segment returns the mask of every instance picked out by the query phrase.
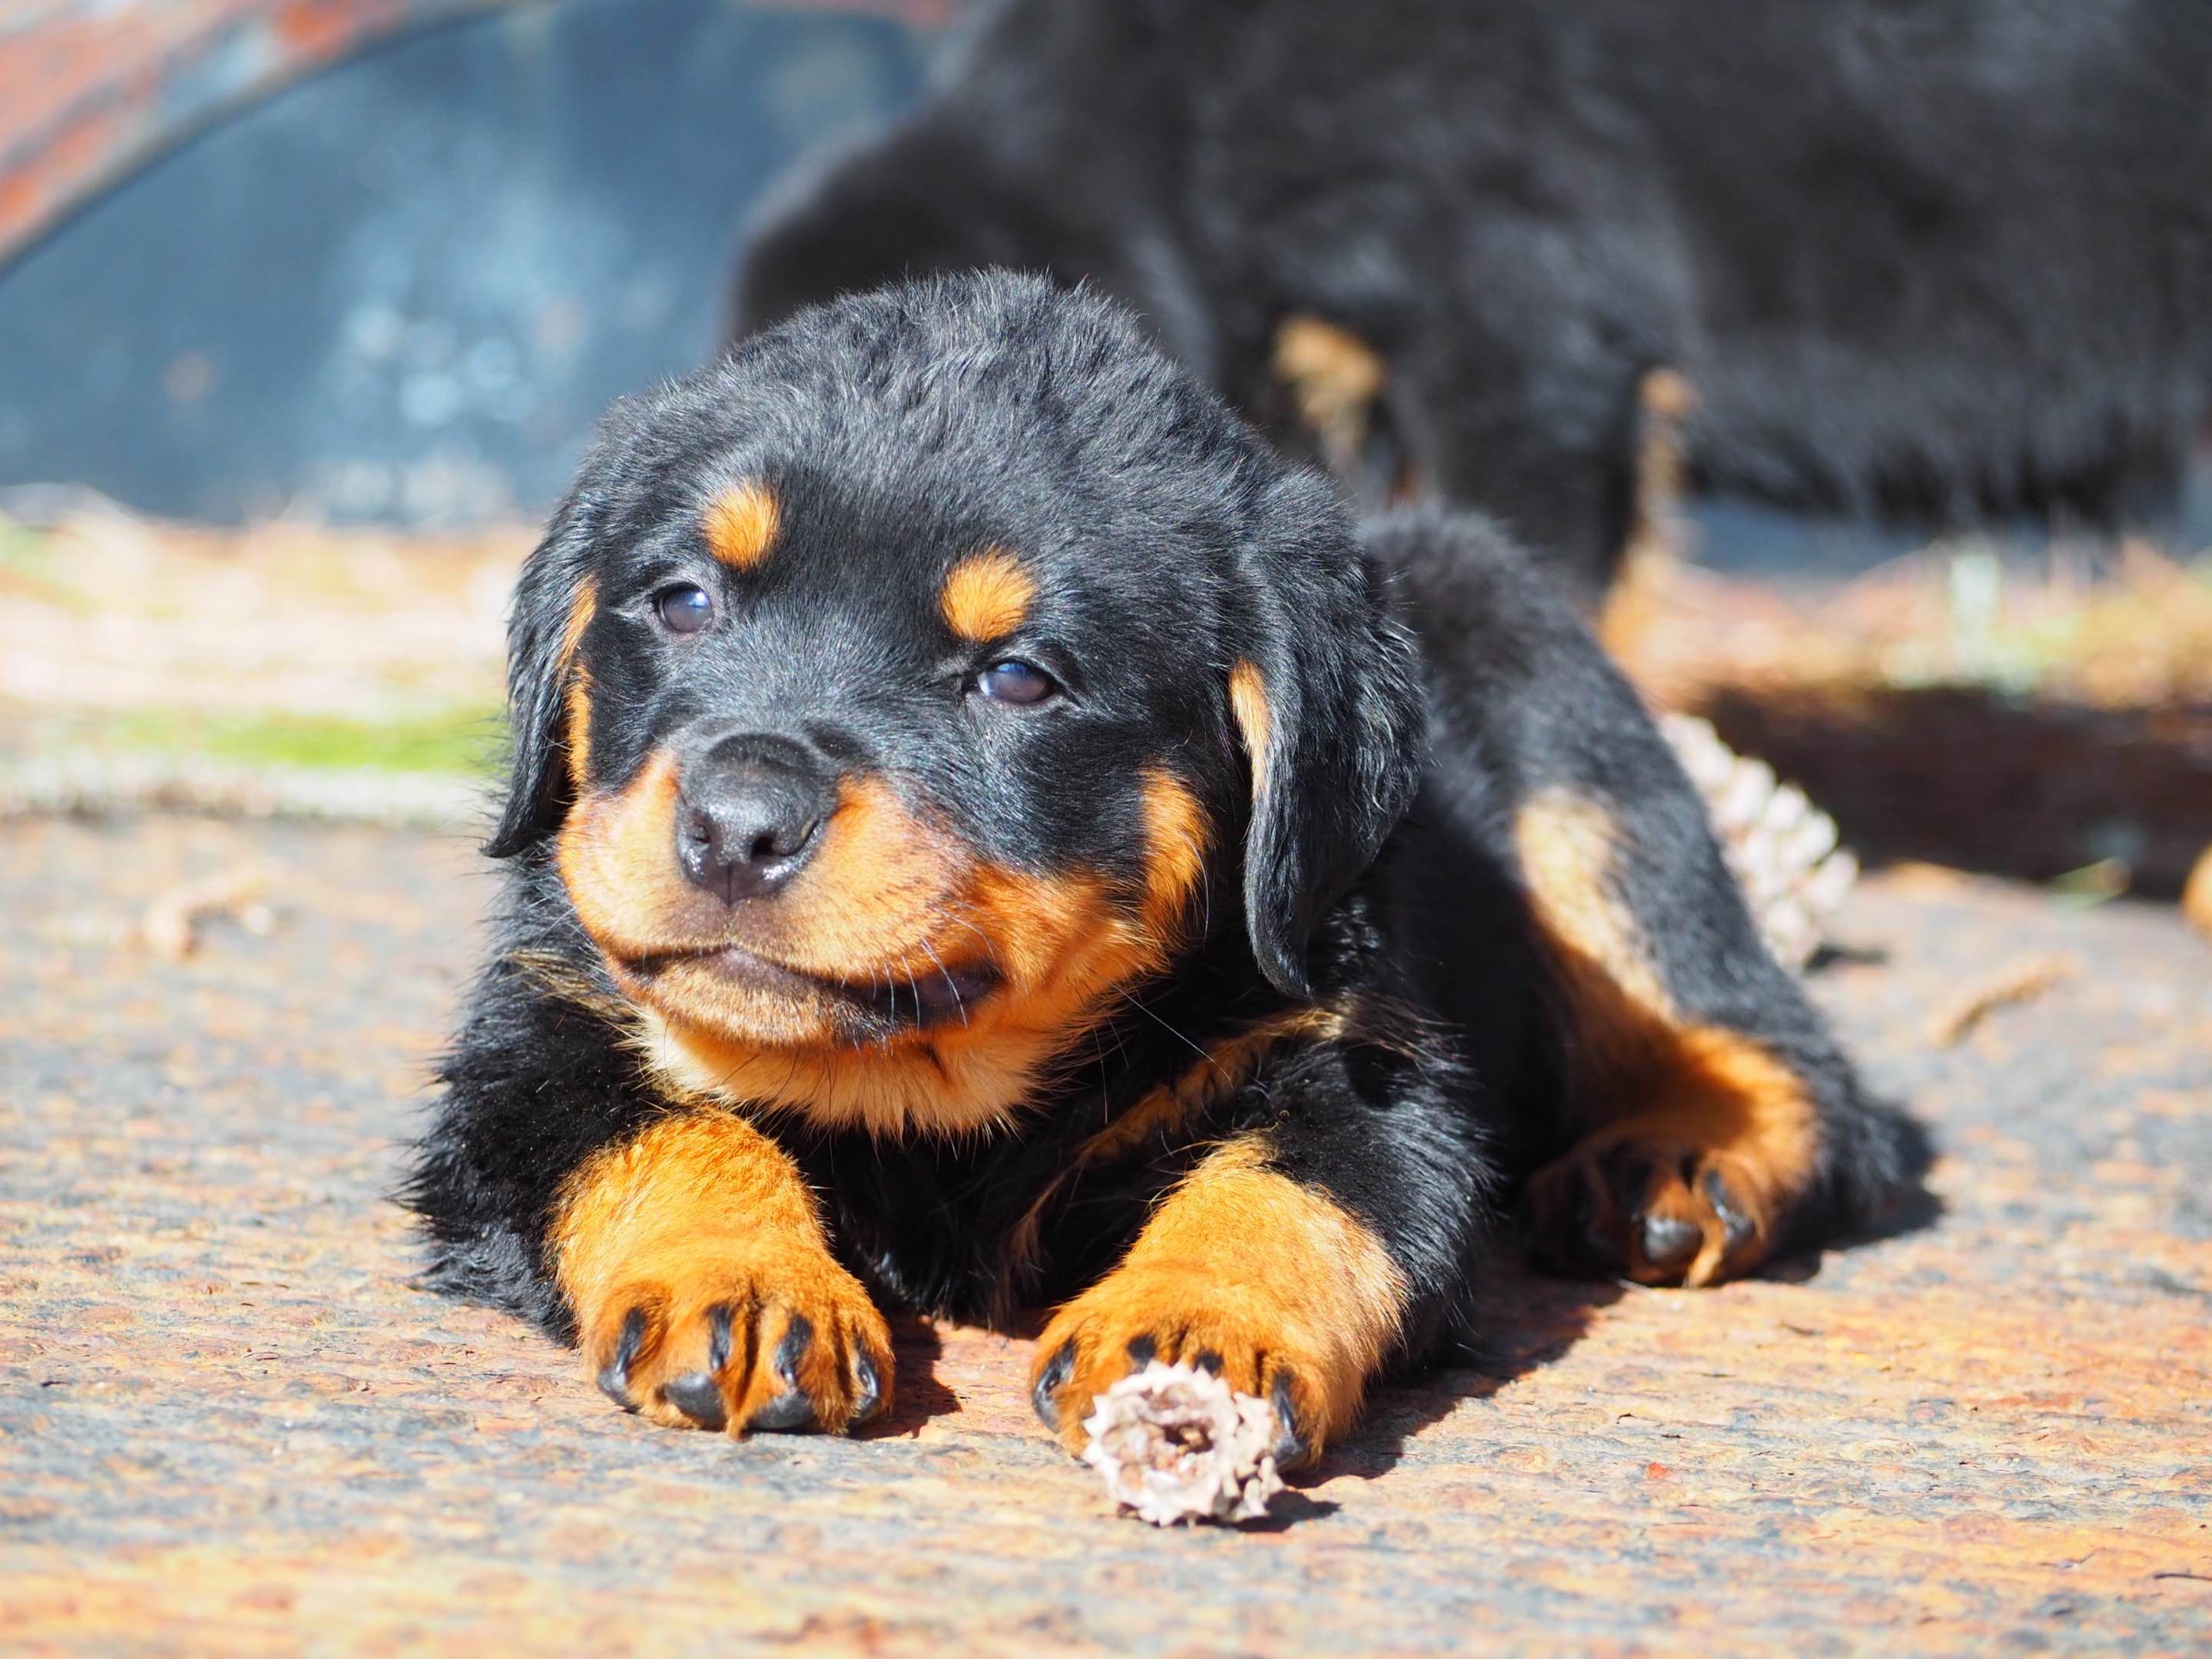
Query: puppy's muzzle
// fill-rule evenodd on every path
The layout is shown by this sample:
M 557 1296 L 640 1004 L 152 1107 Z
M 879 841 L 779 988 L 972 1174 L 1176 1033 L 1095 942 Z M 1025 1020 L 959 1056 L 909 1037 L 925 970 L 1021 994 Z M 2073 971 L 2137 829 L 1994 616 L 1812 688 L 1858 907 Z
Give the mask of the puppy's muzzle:
M 810 859 L 836 802 L 836 779 L 830 768 L 811 750 L 789 738 L 763 733 L 736 733 L 719 738 L 695 750 L 680 765 L 676 830 L 678 861 L 688 880 L 729 904 L 769 896 L 787 884 Z

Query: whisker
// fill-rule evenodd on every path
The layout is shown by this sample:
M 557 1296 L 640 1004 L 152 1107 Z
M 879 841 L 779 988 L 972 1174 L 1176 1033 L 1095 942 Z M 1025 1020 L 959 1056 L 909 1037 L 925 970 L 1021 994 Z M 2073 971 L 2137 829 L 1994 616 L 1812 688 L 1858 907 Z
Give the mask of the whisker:
M 1111 1090 L 1106 1074 L 1109 1062 L 1101 1040 L 1099 1026 L 1093 1024 L 1089 1034 L 1093 1045 L 1099 1073 L 1101 1103 L 1101 1129 L 1110 1125 L 1112 1119 Z M 1118 1054 L 1121 1045 L 1117 1040 L 1116 1051 Z
M 1212 1055 L 1202 1046 L 1146 1006 L 1127 991 L 1117 987 L 1115 993 L 1124 1001 L 1190 1048 L 1203 1059 L 1220 1068 Z
M 995 944 L 992 938 L 964 915 L 956 912 L 948 918 L 971 933 L 981 943 L 985 954 L 994 967 L 1003 970 L 1003 964 L 1000 959 Z
M 969 1024 L 963 1000 L 957 983 L 929 944 L 925 939 L 921 944 L 921 948 L 929 957 L 953 994 L 963 1026 Z

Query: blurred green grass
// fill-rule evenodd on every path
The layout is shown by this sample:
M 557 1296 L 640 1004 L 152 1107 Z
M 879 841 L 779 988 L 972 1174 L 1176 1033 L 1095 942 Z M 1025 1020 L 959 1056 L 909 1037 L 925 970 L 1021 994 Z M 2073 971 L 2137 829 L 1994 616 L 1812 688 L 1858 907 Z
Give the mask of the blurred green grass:
M 320 770 L 433 774 L 471 777 L 493 776 L 503 767 L 507 747 L 501 712 L 497 705 L 469 705 L 380 719 L 261 713 L 230 714 L 136 711 L 102 721 L 77 737 L 112 751 L 186 755 L 244 766 L 282 766 Z

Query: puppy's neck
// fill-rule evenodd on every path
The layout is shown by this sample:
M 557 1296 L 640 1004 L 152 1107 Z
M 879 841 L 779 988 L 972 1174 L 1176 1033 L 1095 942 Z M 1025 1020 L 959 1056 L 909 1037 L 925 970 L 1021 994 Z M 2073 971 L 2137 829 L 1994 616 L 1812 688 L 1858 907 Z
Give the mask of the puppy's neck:
M 868 1048 L 778 1048 L 750 1044 L 642 1010 L 642 1048 L 648 1066 L 670 1093 L 679 1098 L 704 1099 L 745 1109 L 793 1112 L 817 1127 L 866 1131 L 885 1139 L 967 1137 L 1004 1129 L 1037 1097 L 1048 1074 L 1073 1039 L 1070 1033 L 1007 1028 L 987 1041 L 940 1042 L 926 1034 Z

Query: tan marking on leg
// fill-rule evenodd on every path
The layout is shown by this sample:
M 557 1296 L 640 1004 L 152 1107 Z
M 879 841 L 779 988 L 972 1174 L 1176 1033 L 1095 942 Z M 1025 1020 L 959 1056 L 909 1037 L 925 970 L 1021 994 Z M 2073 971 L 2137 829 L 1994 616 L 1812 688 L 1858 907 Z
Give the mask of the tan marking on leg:
M 701 1418 L 669 1398 L 669 1385 L 710 1376 L 727 1427 L 738 1433 L 794 1388 L 806 1396 L 815 1424 L 839 1432 L 889 1401 L 893 1378 L 889 1330 L 863 1287 L 834 1257 L 811 1198 L 789 1157 L 758 1130 L 730 1113 L 702 1111 L 670 1116 L 586 1160 L 564 1186 L 550 1238 L 556 1280 L 573 1312 L 589 1374 L 607 1373 L 642 1414 L 670 1426 L 696 1425 Z M 627 1364 L 617 1362 L 630 1327 Z
M 780 508 L 775 495 L 763 483 L 750 482 L 731 486 L 708 504 L 702 515 L 702 526 L 710 551 L 721 563 L 741 572 L 756 569 L 766 560 L 780 528 Z
M 1534 795 L 1516 817 L 1516 837 L 1534 920 L 1557 970 L 1572 1033 L 1569 1109 L 1583 1134 L 1575 1148 L 1533 1178 L 1529 1199 L 1541 1231 L 1588 1227 L 1616 1243 L 1631 1276 L 1647 1282 L 1703 1285 L 1748 1270 L 1771 1249 L 1786 1225 L 1789 1208 L 1805 1195 L 1820 1154 L 1818 1119 L 1805 1083 L 1752 1037 L 1685 1018 L 1665 987 L 1650 945 L 1620 888 L 1620 830 L 1602 803 L 1557 787 Z M 1684 1221 L 1698 1231 L 1694 1255 L 1655 1259 L 1636 1212 L 1640 1197 L 1642 1212 Z M 1624 1203 L 1618 1181 L 1649 1171 L 1649 1183 Z
M 1205 1046 L 1203 1055 L 1173 1079 L 1150 1090 L 1078 1149 L 1073 1158 L 1045 1185 L 1009 1234 L 1002 1299 L 1010 1310 L 1018 1292 L 1036 1270 L 1044 1218 L 1055 1201 L 1088 1170 L 1118 1161 L 1152 1142 L 1166 1150 L 1187 1135 L 1211 1108 L 1243 1087 L 1273 1049 L 1287 1042 L 1340 1041 L 1349 1027 L 1345 1016 L 1333 1009 L 1305 1007 L 1287 1010 Z
M 1553 951 L 1586 1045 L 1607 1057 L 1639 1040 L 1648 1024 L 1672 1023 L 1673 1011 L 1651 950 L 1619 888 L 1619 828 L 1609 808 L 1589 797 L 1557 787 L 1540 791 L 1521 807 L 1515 819 L 1515 836 L 1524 881 L 1539 923 L 1560 949 Z
M 1532 1177 L 1528 1200 L 1540 1231 L 1561 1230 L 1559 1258 L 1573 1257 L 1577 1245 L 1563 1230 L 1583 1226 L 1609 1243 L 1620 1270 L 1637 1282 L 1703 1287 L 1748 1272 L 1772 1250 L 1787 1226 L 1789 1212 L 1805 1194 L 1816 1163 L 1820 1133 L 1802 1082 L 1770 1053 L 1738 1034 L 1711 1026 L 1686 1026 L 1672 1033 L 1666 1064 L 1639 1080 L 1624 1078 L 1609 1109 L 1584 1110 L 1593 1125 L 1571 1151 Z M 1683 1224 L 1675 1250 L 1657 1250 L 1650 1217 Z
M 1684 427 L 1698 404 L 1694 386 L 1680 371 L 1662 368 L 1647 372 L 1639 386 L 1631 523 L 1617 576 L 1601 606 L 1598 631 L 1607 649 L 1617 656 L 1627 654 L 1658 616 L 1671 574 L 1682 561 L 1688 533 L 1684 509 L 1688 470 L 1687 445 Z
M 1158 1359 L 1170 1363 L 1212 1355 L 1231 1388 L 1265 1397 L 1286 1394 L 1309 1457 L 1346 1431 L 1357 1416 L 1366 1385 L 1399 1340 L 1409 1291 L 1402 1273 L 1370 1229 L 1328 1198 L 1272 1170 L 1266 1139 L 1250 1134 L 1223 1145 L 1163 1200 L 1119 1267 L 1060 1310 L 1038 1343 L 1033 1384 L 1064 1347 L 1072 1349 L 1072 1366 L 1056 1395 L 1063 1443 L 1079 1449 L 1091 1401 L 1131 1368 L 1130 1343 L 1147 1340 Z
M 940 611 L 948 627 L 961 639 L 974 643 L 986 643 L 1005 637 L 1023 625 L 1036 595 L 1036 581 L 1010 551 L 994 548 L 966 556 L 947 574 L 939 595 Z
M 1313 434 L 1325 466 L 1340 478 L 1355 477 L 1371 428 L 1373 407 L 1389 380 L 1388 364 L 1363 338 L 1348 330 L 1307 313 L 1286 317 L 1277 328 L 1273 356 L 1274 377 L 1288 392 L 1302 423 Z

